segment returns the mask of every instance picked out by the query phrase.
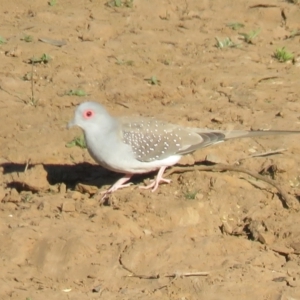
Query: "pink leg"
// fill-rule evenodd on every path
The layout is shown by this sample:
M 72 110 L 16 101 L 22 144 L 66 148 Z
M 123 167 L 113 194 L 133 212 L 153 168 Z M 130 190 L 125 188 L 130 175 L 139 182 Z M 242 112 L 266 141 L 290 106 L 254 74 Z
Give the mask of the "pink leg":
M 151 189 L 152 187 L 152 192 L 156 191 L 156 190 L 158 187 L 160 182 L 170 183 L 171 181 L 170 179 L 166 179 L 162 177 L 162 176 L 164 172 L 167 167 L 166 166 L 162 166 L 159 171 L 155 180 L 150 184 L 146 186 L 140 186 L 141 189 Z
M 124 184 L 131 179 L 132 175 L 133 174 L 125 174 L 125 176 L 120 179 L 116 182 L 107 190 L 100 193 L 103 195 L 101 201 L 105 199 L 108 195 L 119 189 L 130 186 L 133 183 L 130 183 Z

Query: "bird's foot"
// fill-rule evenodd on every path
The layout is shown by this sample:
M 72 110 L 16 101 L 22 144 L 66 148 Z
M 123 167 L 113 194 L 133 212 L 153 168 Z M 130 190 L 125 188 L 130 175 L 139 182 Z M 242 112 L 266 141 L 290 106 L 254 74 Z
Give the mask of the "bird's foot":
M 152 192 L 156 191 L 160 183 L 160 182 L 167 183 L 171 183 L 171 180 L 170 179 L 166 179 L 161 177 L 160 179 L 156 178 L 157 179 L 153 180 L 152 181 L 149 185 L 145 186 L 141 186 L 138 188 L 143 189 L 153 189 L 151 190 Z
M 131 183 L 125 183 L 133 176 L 130 174 L 126 174 L 125 176 L 120 179 L 109 188 L 108 190 L 100 192 L 98 193 L 102 195 L 100 202 L 100 204 L 103 204 L 106 199 L 107 199 L 110 194 L 119 189 L 127 187 L 133 184 Z
M 105 191 L 101 191 L 100 194 L 103 195 L 102 198 L 105 198 L 110 194 L 119 189 L 121 189 L 129 186 L 133 184 L 133 183 L 130 182 L 130 183 L 119 185 L 115 185 L 115 184 L 109 188 L 109 189 Z
M 163 174 L 166 168 L 164 165 L 163 167 L 161 167 L 157 175 L 156 179 L 152 181 L 149 185 L 145 186 L 140 186 L 141 189 L 152 189 L 152 192 L 156 191 L 156 190 L 158 187 L 160 182 L 169 183 L 172 181 L 170 179 L 166 179 L 162 177 Z

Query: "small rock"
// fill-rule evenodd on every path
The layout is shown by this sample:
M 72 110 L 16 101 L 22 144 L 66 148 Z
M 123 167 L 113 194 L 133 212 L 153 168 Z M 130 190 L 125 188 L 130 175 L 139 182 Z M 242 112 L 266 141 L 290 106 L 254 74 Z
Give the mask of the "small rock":
M 97 40 L 106 41 L 112 37 L 115 33 L 113 26 L 109 25 L 108 24 L 104 22 L 101 24 L 94 22 L 90 22 L 92 23 L 88 24 L 88 29 L 79 37 L 83 40 L 81 41 L 92 41 Z
M 0 187 L 0 203 L 5 196 L 6 196 L 6 192 L 4 188 L 1 186 Z
M 215 117 L 211 119 L 212 122 L 222 124 L 223 122 L 223 118 L 219 117 Z
M 99 293 L 102 289 L 102 285 L 97 285 L 99 286 L 94 287 L 92 290 L 93 293 Z
M 78 191 L 74 191 L 73 193 L 72 191 L 71 198 L 74 200 L 80 200 L 81 199 L 83 195 L 79 192 Z
M 294 253 L 294 250 L 283 245 L 280 245 L 277 244 L 273 245 L 269 248 L 275 252 L 286 255 Z
M 61 209 L 62 211 L 67 212 L 75 212 L 76 210 L 76 209 L 75 205 L 73 201 L 66 201 L 62 204 Z
M 15 47 L 14 48 L 10 50 L 5 52 L 6 57 L 7 56 L 14 57 L 18 57 L 20 56 L 22 52 L 20 48 L 17 46 Z
M 205 196 L 201 193 L 197 193 L 195 197 L 196 201 L 197 199 L 198 201 L 203 199 L 204 197 Z
M 164 106 L 166 106 L 170 104 L 171 102 L 172 104 L 172 102 L 171 98 L 165 98 L 161 100 L 161 104 Z
M 57 184 L 55 185 L 50 185 L 48 191 L 52 193 L 59 193 L 59 185 Z
M 299 254 L 300 252 L 300 242 L 293 242 L 289 245 L 294 249 L 294 253 L 295 253 Z
M 2 200 L 2 202 L 6 203 L 7 202 L 17 203 L 21 202 L 21 197 L 17 190 L 13 188 Z
M 217 164 L 219 163 L 222 164 L 226 164 L 226 161 L 218 156 L 214 154 L 211 153 L 207 155 L 206 154 L 205 161 Z
M 283 117 L 284 115 L 282 111 L 280 111 L 274 116 L 279 117 Z
M 221 230 L 223 234 L 228 235 L 226 234 L 231 235 L 233 231 L 233 230 L 232 226 L 226 221 L 221 222 L 224 223 L 221 226 Z
M 292 277 L 289 277 L 287 280 L 288 285 L 291 287 L 299 287 L 300 285 L 300 280 Z
M 258 241 L 262 243 L 263 244 L 270 245 L 274 243 L 275 239 L 275 238 L 274 234 L 272 234 L 268 232 L 260 232 L 258 235 Z
M 59 186 L 59 193 L 61 194 L 65 194 L 67 189 L 66 186 L 66 184 L 65 183 L 61 183 Z
M 44 202 L 40 202 L 37 207 L 38 210 L 44 210 L 45 204 Z
M 248 227 L 249 230 L 252 235 L 254 240 L 261 242 L 262 244 L 266 244 L 268 239 L 269 239 L 267 236 L 266 227 L 264 223 L 260 220 L 251 219 L 249 224 Z M 267 239 L 267 240 L 265 239 L 266 237 Z
M 95 186 L 87 185 L 79 183 L 78 183 L 75 188 L 75 191 L 77 191 L 83 194 L 86 193 L 90 194 L 88 195 L 93 195 L 97 193 L 98 192 L 98 188 Z
M 179 162 L 179 165 L 187 166 L 191 166 L 195 164 L 195 160 L 193 156 L 191 155 L 186 155 L 182 157 Z
M 247 150 L 251 153 L 256 153 L 258 151 L 254 148 L 250 148 Z
M 299 56 L 295 58 L 294 59 L 294 64 L 296 67 L 300 67 L 300 56 Z
M 36 165 L 32 168 L 28 169 L 27 171 L 22 173 L 20 172 L 16 172 L 12 174 L 12 180 L 21 184 L 31 191 L 36 192 L 41 191 L 45 191 L 49 189 L 49 184 L 47 178 L 48 175 L 42 164 L 38 165 Z
M 298 263 L 296 262 L 298 261 L 290 260 L 286 262 L 283 267 L 287 270 L 287 274 L 292 277 L 297 276 L 298 271 L 299 267 Z
M 152 235 L 152 232 L 150 230 L 146 229 L 144 229 L 143 232 L 146 236 Z

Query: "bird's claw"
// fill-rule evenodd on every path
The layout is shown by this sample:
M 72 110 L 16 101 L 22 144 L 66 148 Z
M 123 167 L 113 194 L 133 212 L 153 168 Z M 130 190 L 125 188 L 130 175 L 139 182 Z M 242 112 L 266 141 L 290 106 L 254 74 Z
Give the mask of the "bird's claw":
M 151 180 L 151 183 L 149 185 L 145 186 L 141 186 L 138 188 L 143 189 L 153 189 L 150 191 L 155 192 L 158 187 L 160 182 L 167 183 L 171 183 L 171 180 L 169 179 L 161 178 L 159 179 Z
M 102 195 L 101 199 L 100 200 L 100 205 L 102 205 L 105 201 L 105 200 L 109 198 L 109 195 L 116 191 L 116 190 L 127 187 L 133 184 L 132 182 L 128 182 L 130 183 L 122 184 L 115 184 L 108 189 L 104 191 L 99 192 L 98 194 Z

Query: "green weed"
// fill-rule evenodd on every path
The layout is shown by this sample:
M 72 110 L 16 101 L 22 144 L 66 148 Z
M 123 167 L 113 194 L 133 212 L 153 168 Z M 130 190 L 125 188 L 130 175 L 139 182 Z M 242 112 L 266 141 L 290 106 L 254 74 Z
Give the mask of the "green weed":
M 294 56 L 293 54 L 285 49 L 285 47 L 281 47 L 283 48 L 277 48 L 274 53 L 274 57 L 280 62 L 286 62 L 290 60 L 293 60 Z
M 0 44 L 5 44 L 6 43 L 6 39 L 0 36 Z
M 220 38 L 215 37 L 216 41 L 216 47 L 220 49 L 227 48 L 231 48 L 236 47 L 239 45 L 235 43 L 228 37 L 227 37 L 223 40 L 218 39 Z
M 232 22 L 234 23 L 229 23 L 225 25 L 233 30 L 237 30 L 244 27 L 244 24 L 236 22 Z
M 259 32 L 260 34 L 260 29 L 256 30 L 254 30 L 249 33 L 239 33 L 239 35 L 241 35 L 246 43 L 251 44 L 253 44 L 253 39 L 258 36 Z
M 81 89 L 76 89 L 74 90 L 70 90 L 65 93 L 65 95 L 73 96 L 77 96 L 81 97 L 89 95 L 83 90 Z
M 159 79 L 158 80 L 156 76 L 152 76 L 149 78 L 143 79 L 146 81 L 150 84 L 153 85 L 160 85 L 161 83 L 161 81 Z
M 110 7 L 123 7 L 132 8 L 133 6 L 133 1 L 135 0 L 112 0 L 106 3 L 106 5 Z
M 26 35 L 20 39 L 28 43 L 33 41 L 33 37 L 30 35 Z
M 84 135 L 83 135 L 76 137 L 71 141 L 67 143 L 66 142 L 66 147 L 69 148 L 77 146 L 83 149 L 87 148 L 85 140 Z
M 134 65 L 134 61 L 130 60 L 121 60 L 117 59 L 116 64 L 119 65 L 123 65 L 132 66 Z
M 199 191 L 187 191 L 184 195 L 184 197 L 188 200 L 195 200 L 196 196 L 198 192 Z
M 57 4 L 57 0 L 50 0 L 48 3 L 48 5 L 52 7 L 56 5 Z
M 44 53 L 41 57 L 37 58 L 33 57 L 29 59 L 29 63 L 31 64 L 40 63 L 46 64 L 50 62 L 51 61 L 51 57 L 47 54 Z

